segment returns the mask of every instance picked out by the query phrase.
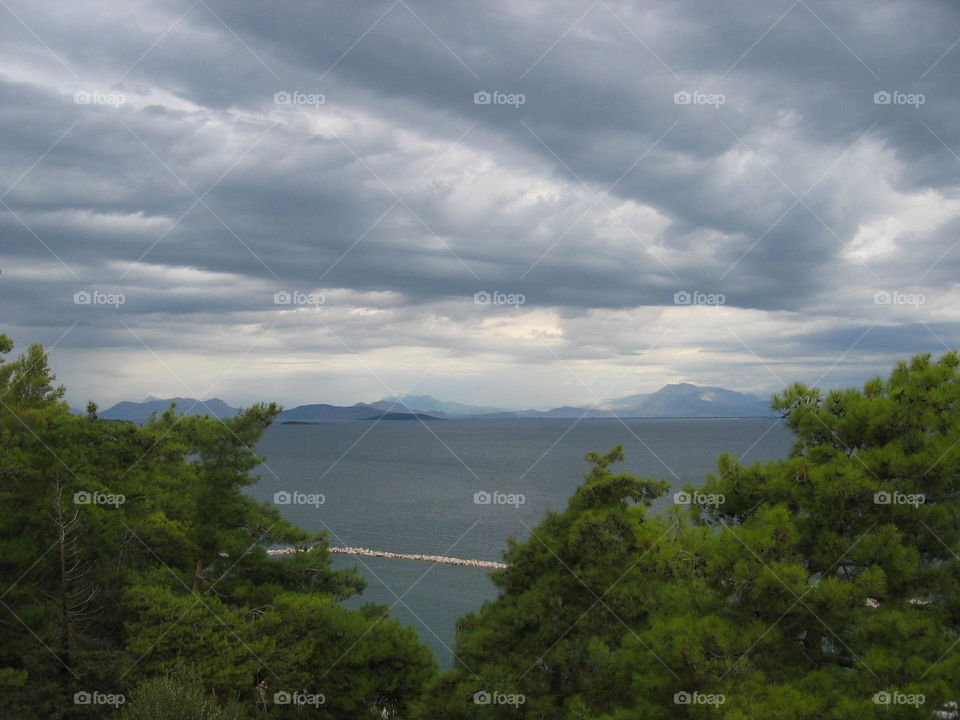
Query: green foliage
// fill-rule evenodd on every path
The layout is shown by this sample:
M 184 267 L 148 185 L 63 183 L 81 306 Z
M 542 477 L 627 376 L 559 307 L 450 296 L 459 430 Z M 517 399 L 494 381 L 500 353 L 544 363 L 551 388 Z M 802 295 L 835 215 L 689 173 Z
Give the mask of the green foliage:
M 592 453 L 586 457 L 593 466 L 562 514 L 550 513 L 525 543 L 511 542 L 505 558 L 509 567 L 492 575 L 501 593 L 497 601 L 486 603 L 478 614 L 461 619 L 456 648 L 457 668 L 441 677 L 421 710 L 422 716 L 469 717 L 482 708 L 485 717 L 513 717 L 518 711 L 511 705 L 494 702 L 521 693 L 524 697 L 523 712 L 533 717 L 563 717 L 587 695 L 607 696 L 619 680 L 598 680 L 597 669 L 609 661 L 611 649 L 619 645 L 624 628 L 643 623 L 658 601 L 649 579 L 673 577 L 674 552 L 669 521 L 646 515 L 645 506 L 668 489 L 665 481 L 639 480 L 626 474 L 614 474 L 609 468 L 624 457 L 619 446 L 604 456 Z M 478 709 L 473 699 L 476 693 L 489 693 L 492 703 Z
M 180 593 L 171 588 L 149 584 L 129 587 L 125 594 L 125 608 L 134 619 L 127 626 L 127 650 L 140 660 L 136 669 L 138 676 L 149 676 L 172 671 L 181 663 L 187 663 L 206 686 L 222 692 L 242 689 L 249 684 L 257 669 L 257 651 L 247 646 L 244 636 L 248 634 L 241 612 L 225 605 L 218 597 Z
M 124 704 L 119 716 L 121 720 L 231 720 L 237 715 L 229 713 L 221 707 L 215 696 L 207 689 L 200 675 L 183 662 L 169 672 L 151 677 L 138 684 Z
M 325 536 L 310 534 L 285 522 L 275 507 L 254 501 L 243 490 L 258 479 L 250 472 L 262 461 L 251 451 L 280 408 L 275 405 L 256 405 L 227 420 L 176 415 L 172 408 L 143 425 L 99 420 L 92 402 L 84 416 L 71 416 L 41 347 L 32 345 L 23 356 L 0 365 L 0 579 L 5 590 L 0 600 L 0 684 L 7 690 L 0 718 L 100 718 L 105 706 L 74 701 L 77 693 L 125 694 L 145 698 L 129 717 L 180 717 L 183 706 L 165 707 L 161 698 L 216 693 L 221 705 L 235 702 L 253 712 L 258 679 L 286 671 L 283 650 L 264 628 L 273 625 L 279 609 L 312 602 L 329 605 L 327 622 L 310 624 L 309 643 L 316 663 L 329 659 L 321 650 L 340 647 L 348 656 L 342 664 L 357 674 L 351 687 L 340 676 L 339 702 L 354 709 L 405 708 L 434 670 L 432 659 L 413 633 L 387 621 L 374 627 L 365 613 L 342 609 L 334 603 L 363 591 L 364 584 L 357 571 L 332 569 Z M 323 665 L 296 665 L 298 681 L 319 685 Z M 342 633 L 352 631 L 367 666 L 357 666 Z M 273 559 L 265 550 L 272 545 L 296 545 L 305 551 Z M 312 617 L 292 614 L 287 635 Z M 13 343 L 0 334 L 0 356 L 10 352 Z M 193 669 L 187 681 L 175 674 L 184 662 Z M 397 674 L 396 666 L 410 666 L 411 672 Z
M 642 506 L 663 491 L 663 485 L 611 473 L 610 465 L 623 457 L 620 451 L 586 457 L 593 467 L 563 514 L 549 514 L 526 542 L 512 544 L 507 554 L 509 568 L 494 574 L 500 597 L 461 621 L 456 647 L 459 666 L 439 678 L 420 707 L 421 717 L 470 717 L 631 718 L 714 717 L 729 720 L 761 719 L 934 717 L 959 698 L 960 662 L 955 647 L 960 635 L 960 483 L 960 358 L 950 352 L 936 362 L 923 355 L 896 366 L 889 379 L 875 378 L 861 390 L 823 392 L 796 383 L 772 400 L 797 438 L 788 459 L 745 466 L 727 454 L 699 492 L 714 503 L 676 507 L 659 519 L 644 515 Z M 473 692 L 523 693 L 526 701 L 519 708 L 493 703 L 477 708 Z
M 126 696 L 119 715 L 131 719 L 244 717 L 420 718 L 512 717 L 607 720 L 713 717 L 734 720 L 934 717 L 958 698 L 960 619 L 960 358 L 952 352 L 935 361 L 924 354 L 855 390 L 823 392 L 796 383 L 772 400 L 796 438 L 789 458 L 747 466 L 726 454 L 698 492 L 708 503 L 676 506 L 658 516 L 647 511 L 669 489 L 668 482 L 615 473 L 623 449 L 587 455 L 590 470 L 562 513 L 549 513 L 526 541 L 509 543 L 506 568 L 491 574 L 500 595 L 458 623 L 455 668 L 437 677 L 434 659 L 412 631 L 387 618 L 387 609 L 369 605 L 352 612 L 337 603 L 364 589 L 357 572 L 332 569 L 326 539 L 289 525 L 273 507 L 255 502 L 245 492 L 260 461 L 251 450 L 280 408 L 256 404 L 229 420 L 177 416 L 171 409 L 142 426 L 100 420 L 92 403 L 83 417 L 70 415 L 41 347 L 32 346 L 16 360 L 4 361 L 13 344 L 0 334 L 0 576 L 0 685 L 5 691 L 0 718 L 97 718 L 114 709 L 75 702 L 77 692 Z M 310 550 L 272 559 L 265 548 L 287 543 Z M 283 700 L 307 697 L 306 708 Z
M 436 663 L 429 648 L 418 644 L 415 631 L 387 618 L 387 608 L 368 605 L 361 611 L 349 611 L 320 595 L 287 594 L 279 596 L 255 626 L 255 641 L 267 669 L 265 680 L 271 692 L 305 693 L 309 696 L 322 696 L 323 702 L 309 708 L 311 717 L 335 720 L 346 717 L 379 719 L 384 709 L 392 717 L 406 717 L 410 705 L 436 673 Z M 292 717 L 300 717 L 294 708 L 286 708 Z

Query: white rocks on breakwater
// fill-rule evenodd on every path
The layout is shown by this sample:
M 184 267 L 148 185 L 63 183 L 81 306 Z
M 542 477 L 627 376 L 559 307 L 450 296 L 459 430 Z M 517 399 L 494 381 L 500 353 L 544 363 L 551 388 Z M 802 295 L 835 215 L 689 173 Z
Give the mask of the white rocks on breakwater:
M 398 553 L 355 547 L 341 547 L 331 546 L 327 549 L 332 553 L 350 554 L 369 557 L 377 557 L 407 560 L 418 560 L 441 564 L 494 569 L 506 569 L 506 564 L 500 562 L 432 555 L 404 553 Z M 267 550 L 269 555 L 281 555 L 292 554 L 303 550 L 306 548 L 282 548 Z

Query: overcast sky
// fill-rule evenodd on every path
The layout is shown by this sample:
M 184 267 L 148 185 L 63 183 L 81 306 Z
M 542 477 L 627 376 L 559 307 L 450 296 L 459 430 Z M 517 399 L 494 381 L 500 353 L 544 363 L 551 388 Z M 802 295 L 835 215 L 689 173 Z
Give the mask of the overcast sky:
M 33 341 L 47 345 L 72 405 L 156 396 L 221 397 L 235 405 L 268 398 L 291 406 L 308 402 L 350 403 L 408 392 L 473 403 L 518 408 L 592 403 L 685 381 L 768 395 L 794 379 L 829 387 L 859 383 L 917 352 L 941 353 L 958 344 L 960 242 L 960 6 L 953 2 L 498 0 L 295 1 L 219 0 L 144 2 L 3 0 L 0 4 L 0 327 L 21 349 Z

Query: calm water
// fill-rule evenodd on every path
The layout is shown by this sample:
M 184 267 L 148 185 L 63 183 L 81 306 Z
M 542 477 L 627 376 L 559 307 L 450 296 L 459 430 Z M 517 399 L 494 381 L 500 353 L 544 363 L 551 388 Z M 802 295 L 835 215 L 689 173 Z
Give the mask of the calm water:
M 587 468 L 582 457 L 590 450 L 604 451 L 620 443 L 626 451 L 623 471 L 670 480 L 674 485 L 701 484 L 723 451 L 743 455 L 747 462 L 785 457 L 792 439 L 780 421 L 759 419 L 652 419 L 619 421 L 615 420 L 528 420 L 420 422 L 328 423 L 313 425 L 279 425 L 269 428 L 256 450 L 267 459 L 258 470 L 263 479 L 249 490 L 258 499 L 271 500 L 277 491 L 324 494 L 324 505 L 280 505 L 284 517 L 310 531 L 328 530 L 332 545 L 351 545 L 392 551 L 499 560 L 508 537 L 526 538 L 547 510 L 562 510 Z M 375 602 L 393 606 L 392 615 L 416 628 L 435 652 L 442 667 L 450 666 L 455 620 L 496 595 L 486 570 L 407 561 L 335 555 L 336 566 L 358 565 L 369 585 L 363 596 L 348 603 Z M 477 505 L 473 495 L 480 491 L 524 494 L 523 505 Z

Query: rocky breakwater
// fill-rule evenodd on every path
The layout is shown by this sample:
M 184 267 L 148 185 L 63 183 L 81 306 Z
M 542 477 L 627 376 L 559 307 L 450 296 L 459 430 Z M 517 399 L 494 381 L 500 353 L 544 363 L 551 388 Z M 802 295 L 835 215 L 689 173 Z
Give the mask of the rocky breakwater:
M 507 567 L 505 563 L 483 560 L 459 558 L 447 556 L 405 553 L 399 553 L 355 547 L 346 547 L 330 546 L 328 551 L 332 553 L 347 554 L 369 557 L 376 557 L 406 560 L 416 560 L 442 564 L 491 569 L 503 569 Z M 299 548 L 290 547 L 266 550 L 269 555 L 285 555 L 303 551 L 308 548 Z

